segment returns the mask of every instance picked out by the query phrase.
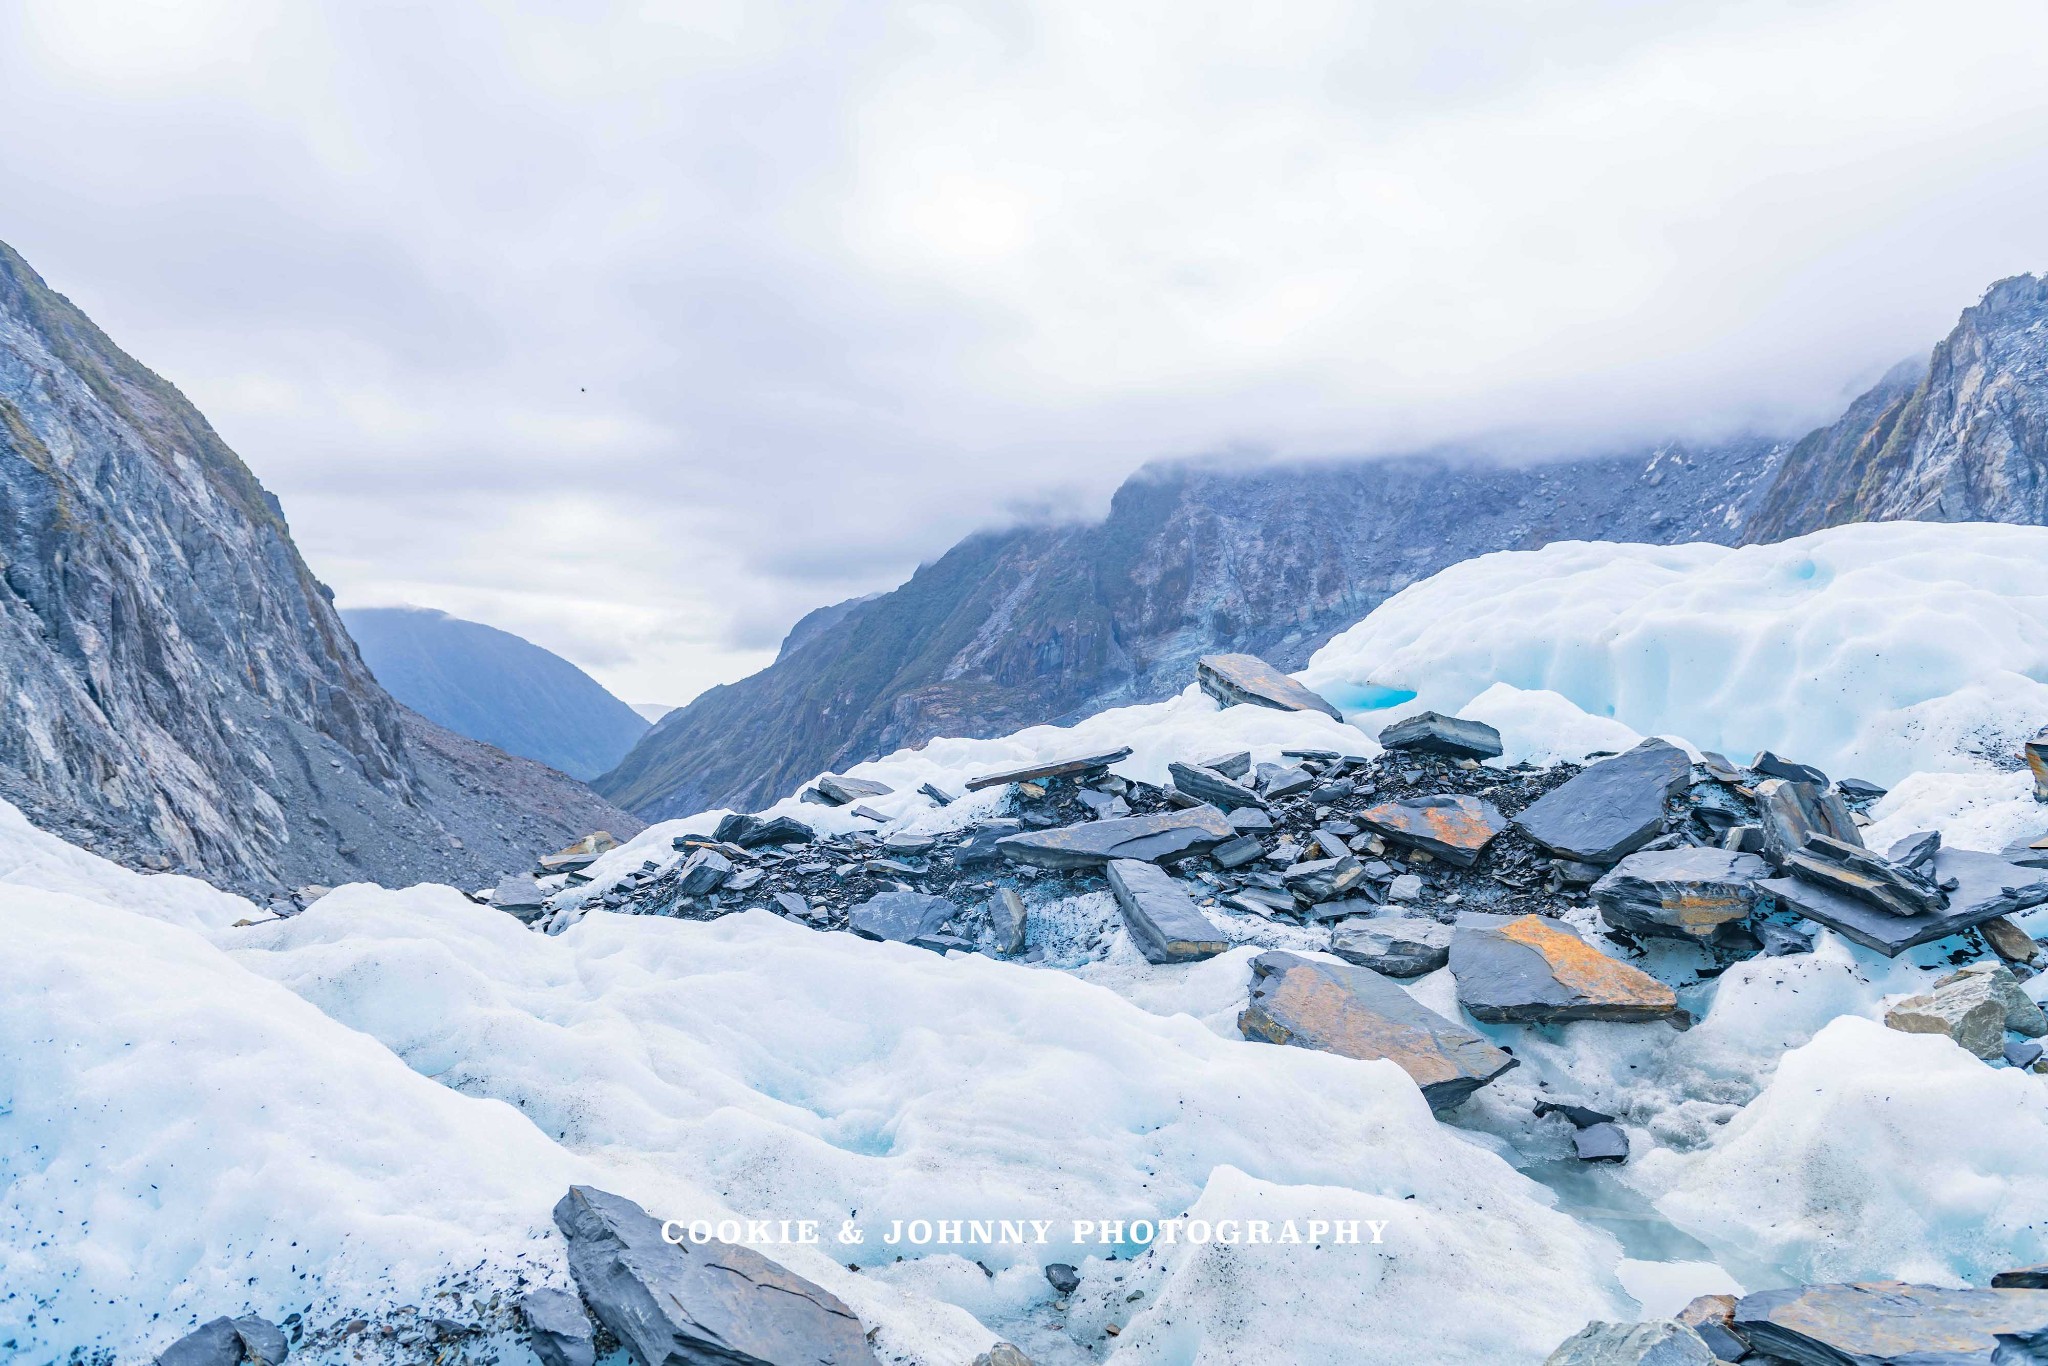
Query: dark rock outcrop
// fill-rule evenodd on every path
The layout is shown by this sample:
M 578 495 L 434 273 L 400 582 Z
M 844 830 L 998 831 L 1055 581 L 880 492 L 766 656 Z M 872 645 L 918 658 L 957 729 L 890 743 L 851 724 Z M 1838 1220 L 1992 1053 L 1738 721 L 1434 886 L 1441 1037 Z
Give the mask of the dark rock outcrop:
M 278 503 L 176 388 L 126 355 L 6 246 L 0 246 L 0 661 L 11 695 L 0 729 L 0 793 L 42 827 L 128 865 L 183 870 L 244 891 L 365 879 L 400 885 L 429 878 L 477 887 L 594 827 L 631 833 L 639 824 L 561 774 L 446 731 L 400 707 L 370 676 L 321 585 L 297 553 Z
M 1523 811 L 1513 822 L 1539 844 L 1566 858 L 1596 865 L 1612 864 L 1647 843 L 1661 833 L 1668 799 L 1687 786 L 1691 768 L 1685 752 L 1663 740 L 1647 739 L 1625 753 L 1591 765 Z

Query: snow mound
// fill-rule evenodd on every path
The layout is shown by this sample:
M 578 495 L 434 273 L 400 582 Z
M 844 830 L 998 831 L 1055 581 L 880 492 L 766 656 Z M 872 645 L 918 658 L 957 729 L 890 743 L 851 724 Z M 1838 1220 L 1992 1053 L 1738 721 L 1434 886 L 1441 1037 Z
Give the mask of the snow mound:
M 1674 734 L 1742 761 L 1768 747 L 1840 775 L 1892 783 L 1915 771 L 1969 771 L 2009 765 L 2021 741 L 2048 717 L 2048 527 L 1900 522 L 1843 526 L 1777 544 L 1736 548 L 1563 542 L 1530 552 L 1500 552 L 1460 563 L 1402 591 L 1317 652 L 1300 678 L 1351 714 L 1398 701 L 1383 717 L 1422 707 L 1457 713 L 1496 685 L 1555 692 L 1592 717 L 1612 718 L 1643 734 Z

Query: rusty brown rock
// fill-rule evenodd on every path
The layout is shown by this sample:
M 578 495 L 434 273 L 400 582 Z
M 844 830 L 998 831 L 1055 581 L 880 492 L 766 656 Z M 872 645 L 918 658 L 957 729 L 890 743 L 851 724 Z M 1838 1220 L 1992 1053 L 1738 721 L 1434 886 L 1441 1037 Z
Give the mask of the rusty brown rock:
M 2002 916 L 1996 916 L 1977 926 L 1987 943 L 1998 956 L 2009 962 L 2024 963 L 2032 961 L 2039 953 L 2039 947 L 2028 934 L 2012 921 Z
M 1604 954 L 1567 929 L 1533 914 L 1511 919 L 1473 915 L 1460 923 L 1448 957 L 1461 1005 L 1480 1020 L 1490 1022 L 1555 1022 L 1575 1020 L 1643 1021 L 1672 1018 L 1679 1009 L 1672 989 L 1641 971 Z
M 1490 842 L 1506 828 L 1509 821 L 1492 804 L 1468 795 L 1440 795 L 1377 804 L 1358 813 L 1358 822 L 1395 843 L 1422 850 L 1460 867 L 1472 867 Z
M 1221 654 L 1201 657 L 1196 672 L 1201 689 L 1224 706 L 1248 704 L 1283 710 L 1319 712 L 1337 720 L 1343 720 L 1340 711 L 1326 700 L 1264 660 L 1249 654 Z
M 1368 968 L 1309 959 L 1276 950 L 1253 958 L 1250 1002 L 1238 1019 L 1245 1038 L 1314 1049 L 1357 1059 L 1393 1061 L 1415 1081 L 1433 1110 L 1448 1109 L 1517 1064 L 1514 1058 L 1476 1034 L 1422 1006 L 1395 982 Z

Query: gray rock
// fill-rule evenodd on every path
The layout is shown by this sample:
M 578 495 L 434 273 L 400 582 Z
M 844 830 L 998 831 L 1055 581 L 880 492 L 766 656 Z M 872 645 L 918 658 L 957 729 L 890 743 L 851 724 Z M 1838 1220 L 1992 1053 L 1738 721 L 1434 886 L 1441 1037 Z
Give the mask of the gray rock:
M 1987 943 L 1999 957 L 2011 963 L 2031 963 L 2040 953 L 2039 947 L 2029 935 L 2015 923 L 2001 916 L 1983 922 L 1977 927 Z
M 894 790 L 880 782 L 827 774 L 818 779 L 812 788 L 801 794 L 805 800 L 814 800 L 812 793 L 821 804 L 832 806 L 844 806 L 861 801 L 866 798 L 888 795 Z
M 1034 1366 L 1032 1360 L 1020 1349 L 1013 1344 L 1006 1342 L 998 1342 L 988 1352 L 977 1354 L 970 1366 Z
M 1386 892 L 1390 902 L 1414 902 L 1420 899 L 1424 890 L 1423 881 L 1419 875 L 1410 873 L 1399 875 L 1391 879 Z
M 1989 1284 L 1995 1289 L 2048 1289 L 2048 1265 L 2038 1265 L 2029 1267 L 2013 1269 L 1994 1273 Z
M 1107 864 L 1107 878 L 1134 943 L 1149 962 L 1157 964 L 1195 961 L 1212 957 L 1229 949 L 1228 941 L 1202 913 L 1177 881 L 1153 863 L 1120 858 Z
M 1200 657 L 1197 668 L 1197 678 L 1202 690 L 1224 706 L 1248 704 L 1283 710 L 1319 712 L 1337 720 L 1343 719 L 1337 708 L 1264 660 L 1249 654 L 1219 654 Z
M 1419 849 L 1460 867 L 1473 867 L 1489 843 L 1508 827 L 1508 821 L 1492 803 L 1467 795 L 1441 794 L 1377 804 L 1358 812 L 1358 822 L 1393 843 Z
M 1886 853 L 1886 857 L 1893 863 L 1918 871 L 1924 871 L 1941 849 L 1942 837 L 1939 831 L 1926 831 L 1908 835 L 1893 843 Z
M 798 894 L 786 891 L 780 891 L 773 894 L 772 899 L 786 912 L 808 920 L 813 918 L 813 912 L 805 898 Z
M 958 913 L 958 905 L 943 897 L 901 890 L 879 893 L 851 910 L 848 924 L 854 933 L 868 939 L 908 943 L 937 932 L 942 925 Z
M 1947 937 L 2001 915 L 2009 915 L 2048 901 L 2048 870 L 2021 868 L 1993 854 L 1944 847 L 1934 858 L 1929 876 L 1940 885 L 1955 884 L 1947 893 L 1949 904 L 1942 912 L 1903 917 L 1802 879 L 1787 877 L 1760 882 L 1758 891 L 1786 909 L 1828 927 L 1853 941 L 1892 957 L 1912 946 Z
M 991 900 L 988 907 L 991 926 L 997 952 L 1006 956 L 1014 956 L 1023 952 L 1026 945 L 1028 922 L 1026 907 L 1018 893 L 1011 888 L 999 888 Z
M 1584 1019 L 1636 1021 L 1672 1018 L 1678 1009 L 1674 991 L 1646 974 L 1604 954 L 1567 929 L 1533 915 L 1511 919 L 1473 915 L 1460 920 L 1448 955 L 1460 1002 L 1475 1018 L 1491 1023 L 1522 1021 L 1550 1023 Z
M 1862 847 L 1815 834 L 1799 849 L 1786 852 L 1780 860 L 1786 872 L 1800 879 L 1870 904 L 1899 917 L 1938 913 L 1947 906 L 1946 894 L 1922 872 L 1897 864 Z
M 1267 798 L 1276 800 L 1309 790 L 1317 784 L 1316 776 L 1303 768 L 1261 764 L 1259 773 L 1260 787 Z
M 1423 975 L 1446 966 L 1453 928 L 1424 917 L 1403 917 L 1352 921 L 1333 929 L 1329 951 L 1346 961 L 1398 979 Z
M 919 792 L 930 799 L 939 807 L 944 807 L 951 804 L 956 797 L 931 783 L 927 782 L 920 785 Z
M 1233 829 L 1246 833 L 1258 833 L 1273 830 L 1274 823 L 1269 813 L 1260 807 L 1241 807 L 1228 812 L 1228 819 Z
M 902 854 L 913 855 L 925 853 L 931 850 L 936 842 L 935 837 L 898 831 L 890 834 L 883 839 L 883 848 L 893 854 Z
M 1265 851 L 1261 841 L 1250 835 L 1242 835 L 1212 849 L 1210 856 L 1221 868 L 1234 869 L 1255 862 L 1261 858 Z
M 1732 1315 L 1732 1327 L 1754 1351 L 1804 1366 L 1883 1366 L 1886 1362 L 1902 1366 L 2018 1366 L 2042 1360 L 2042 1345 L 2048 1342 L 2048 1291 L 2025 1289 L 1945 1289 L 1895 1282 L 1801 1286 L 1763 1291 L 1741 1297 Z
M 1534 1113 L 1540 1118 L 1555 1114 L 1565 1118 L 1577 1129 L 1587 1129 L 1602 1125 L 1616 1124 L 1616 1116 L 1588 1107 L 1574 1104 L 1539 1100 L 1534 1107 Z
M 724 883 L 722 889 L 729 893 L 742 893 L 750 891 L 764 882 L 767 876 L 765 871 L 755 866 L 734 872 Z
M 1593 1322 L 1555 1349 L 1542 1366 L 1715 1366 L 1715 1355 L 1692 1327 L 1673 1319 L 1638 1323 Z
M 1621 1163 L 1626 1161 L 1629 1154 L 1629 1144 L 1625 1131 L 1611 1121 L 1579 1128 L 1574 1135 L 1575 1154 L 1580 1161 Z
M 1234 753 L 1216 756 L 1204 760 L 1197 766 L 1215 771 L 1232 780 L 1243 780 L 1251 770 L 1251 751 L 1239 751 Z
M 1829 785 L 1828 776 L 1818 768 L 1784 759 L 1765 749 L 1758 753 L 1749 767 L 1764 778 L 1773 778 L 1808 784 L 1824 789 Z
M 278 1326 L 254 1315 L 235 1319 L 221 1317 L 203 1324 L 164 1350 L 155 1360 L 157 1366 L 274 1366 L 287 1358 L 289 1350 L 286 1338 Z
M 1737 1302 L 1737 1296 L 1727 1294 L 1700 1295 L 1683 1307 L 1676 1317 L 1678 1321 L 1692 1327 L 1719 1360 L 1731 1362 L 1740 1361 L 1749 1355 L 1749 1347 L 1732 1330 L 1732 1314 Z
M 1853 846 L 1862 846 L 1861 836 L 1847 807 L 1839 798 L 1815 785 L 1774 778 L 1757 784 L 1756 792 L 1767 857 L 1778 863 L 1819 835 Z
M 721 886 L 733 872 L 733 863 L 715 850 L 700 848 L 683 863 L 675 887 L 675 895 L 679 897 L 697 897 L 707 895 Z
M 2024 743 L 2022 753 L 2034 779 L 2036 800 L 2048 803 L 2048 729 L 2044 729 Z
M 773 846 L 782 846 L 813 842 L 816 838 L 814 828 L 787 815 L 759 822 L 730 842 L 747 849 Z
M 2002 1056 L 2009 1066 L 2021 1069 L 2032 1068 L 2043 1056 L 2045 1050 L 2038 1041 L 2031 1039 L 2025 1040 L 2009 1040 L 2005 1043 Z
M 1195 767 L 1175 761 L 1169 764 L 1169 772 L 1175 789 L 1199 802 L 1207 802 L 1227 812 L 1240 808 L 1262 806 L 1265 800 L 1255 791 L 1214 771 Z
M 1105 752 L 1046 761 L 1018 768 L 977 776 L 964 785 L 969 792 L 990 787 L 1062 777 L 1079 777 L 1100 772 L 1130 756 L 1132 752 L 1128 747 Z
M 1593 886 L 1592 893 L 1606 924 L 1633 934 L 1679 938 L 1696 942 L 1712 936 L 1721 926 L 1750 916 L 1757 902 L 1756 882 L 1769 875 L 1769 866 L 1757 855 L 1691 846 L 1630 854 Z
M 1835 785 L 1835 790 L 1846 802 L 1866 802 L 1873 801 L 1886 795 L 1888 789 L 1866 780 L 1855 778 L 1838 779 Z
M 1425 711 L 1383 728 L 1377 738 L 1384 748 L 1438 754 L 1456 758 L 1486 759 L 1501 756 L 1503 749 L 1499 731 L 1486 723 Z
M 804 1363 L 808 1366 L 869 1366 L 877 1360 L 857 1317 L 834 1295 L 750 1249 L 717 1241 L 666 1243 L 659 1222 L 631 1201 L 587 1186 L 573 1186 L 554 1209 L 554 1220 L 567 1242 L 570 1269 L 583 1298 L 598 1320 L 645 1366 L 732 1366 L 736 1363 Z
M 1314 1049 L 1357 1059 L 1393 1061 L 1410 1075 L 1434 1110 L 1453 1108 L 1481 1086 L 1517 1065 L 1514 1058 L 1470 1030 L 1427 1009 L 1393 981 L 1367 967 L 1336 965 L 1283 952 L 1264 952 L 1253 959 L 1251 998 L 1238 1023 L 1245 1038 Z
M 1096 867 L 1116 859 L 1167 860 L 1208 852 L 1237 835 L 1221 811 L 1205 804 L 1190 808 L 1157 814 L 1110 819 L 1039 831 L 1026 831 L 1002 837 L 995 842 L 1004 856 L 1015 862 L 1056 869 Z
M 520 1298 L 519 1309 L 528 1329 L 528 1344 L 543 1366 L 594 1366 L 596 1354 L 593 1328 L 588 1314 L 578 1296 L 559 1289 L 544 1288 L 527 1293 Z
M 546 896 L 532 876 L 523 873 L 504 877 L 491 894 L 490 905 L 530 924 L 547 911 Z
M 1567 859 L 1609 865 L 1647 844 L 1662 832 L 1667 800 L 1690 784 L 1691 764 L 1684 751 L 1663 741 L 1650 739 L 1621 755 L 1593 764 L 1535 802 L 1514 819 L 1514 824 L 1540 845 Z
M 1763 921 L 1758 928 L 1765 955 L 1773 957 L 1807 953 L 1813 950 L 1813 937 L 1792 927 L 1773 921 Z
M 1070 1264 L 1058 1263 L 1050 1263 L 1044 1269 L 1045 1277 L 1054 1290 L 1061 1295 L 1070 1295 L 1079 1287 L 1080 1279 L 1076 1268 Z
M 1766 852 L 1767 843 L 1762 826 L 1738 823 L 1729 827 L 1722 835 L 1722 847 L 1730 851 L 1760 855 Z
M 1968 964 L 1936 981 L 1934 989 L 1979 987 L 1999 1002 L 2004 1012 L 2003 1022 L 2005 1030 L 2031 1038 L 2048 1037 L 2048 1015 L 2028 997 L 2015 974 L 2001 963 L 1977 962 Z
M 1367 878 L 1363 865 L 1348 852 L 1341 857 L 1321 859 L 1292 865 L 1282 873 L 1284 886 L 1300 901 L 1312 905 L 1348 895 L 1366 882 Z

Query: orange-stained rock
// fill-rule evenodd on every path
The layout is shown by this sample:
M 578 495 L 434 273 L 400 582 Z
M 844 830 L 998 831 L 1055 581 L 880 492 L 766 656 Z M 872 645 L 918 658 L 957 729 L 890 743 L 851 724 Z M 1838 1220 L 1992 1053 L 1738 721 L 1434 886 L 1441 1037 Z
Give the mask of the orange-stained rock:
M 1491 804 L 1469 795 L 1438 795 L 1377 804 L 1358 813 L 1357 821 L 1393 842 L 1426 851 L 1459 867 L 1473 867 L 1486 847 L 1509 823 L 1502 813 Z
M 1587 1019 L 1637 1021 L 1671 1018 L 1679 1009 L 1672 989 L 1641 971 L 1601 952 L 1564 926 L 1533 914 L 1509 920 L 1474 915 L 1461 922 L 1451 944 L 1449 962 L 1462 1006 L 1480 1020 L 1491 1022 L 1524 1021 L 1544 1023 Z

